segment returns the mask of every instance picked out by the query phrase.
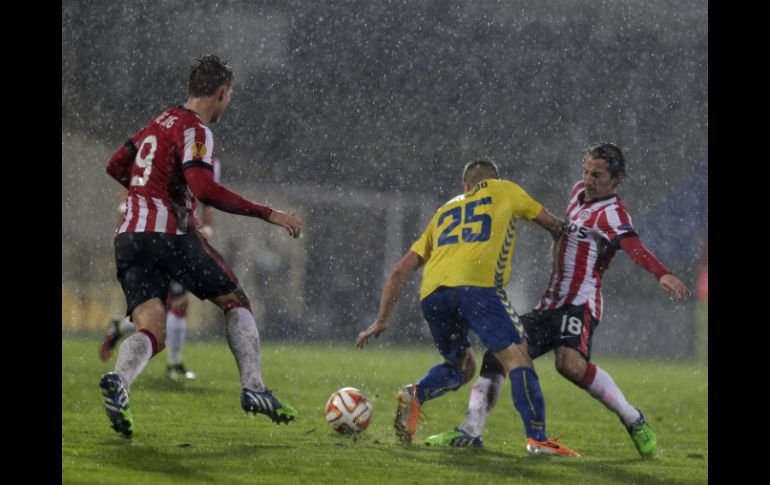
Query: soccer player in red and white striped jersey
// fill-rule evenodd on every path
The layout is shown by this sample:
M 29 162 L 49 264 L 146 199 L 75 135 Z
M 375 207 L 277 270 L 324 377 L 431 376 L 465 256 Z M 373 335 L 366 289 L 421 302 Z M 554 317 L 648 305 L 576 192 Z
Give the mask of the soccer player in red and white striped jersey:
M 114 430 L 128 437 L 133 434 L 133 420 L 129 407 L 129 389 L 152 357 L 164 348 L 166 336 L 166 298 L 171 280 L 175 280 L 200 299 L 209 299 L 224 312 L 226 336 L 241 376 L 241 406 L 247 412 L 265 414 L 277 423 L 293 421 L 297 411 L 275 398 L 262 380 L 260 339 L 248 298 L 231 269 L 200 232 L 195 213 L 197 201 L 229 213 L 260 218 L 282 227 L 294 238 L 299 237 L 302 223 L 296 216 L 245 199 L 216 182 L 213 175 L 214 139 L 208 125 L 218 121 L 229 104 L 233 88 L 233 72 L 231 66 L 214 55 L 196 58 L 191 67 L 187 88 L 188 99 L 184 105 L 167 109 L 134 135 L 111 157 L 106 171 L 128 190 L 127 209 L 114 238 L 117 274 L 127 300 L 127 312 L 139 330 L 121 344 L 114 371 L 103 375 L 100 381 L 106 412 Z
M 649 271 L 658 279 L 670 272 L 642 245 L 632 225 L 631 218 L 619 196 L 615 193 L 596 199 L 590 199 L 585 182 L 581 181 L 574 186 L 571 199 L 565 217 L 565 233 L 555 249 L 554 268 L 549 285 L 535 310 L 556 309 L 566 304 L 577 305 L 588 304 L 588 310 L 595 319 L 600 320 L 602 312 L 601 278 L 618 249 L 624 249 L 636 262 Z
M 686 285 L 661 263 L 642 243 L 633 227 L 631 218 L 616 191 L 625 174 L 625 159 L 620 148 L 610 143 L 599 143 L 587 147 L 584 160 L 584 177 L 572 190 L 561 237 L 554 245 L 554 261 L 549 285 L 539 303 L 533 311 L 521 317 L 527 334 L 528 352 L 533 359 L 554 349 L 556 368 L 564 377 L 585 390 L 615 413 L 627 429 L 641 457 L 654 456 L 656 448 L 656 438 L 643 414 L 628 402 L 609 374 L 590 361 L 592 335 L 602 315 L 601 283 L 603 274 L 618 249 L 625 251 L 634 262 L 654 276 L 662 289 L 678 300 L 684 300 L 690 293 Z M 502 368 L 492 354 L 486 353 L 484 358 L 479 379 L 474 384 L 465 421 L 457 430 L 429 437 L 426 442 L 433 445 L 467 446 L 468 439 L 458 439 L 459 435 L 479 437 L 489 414 L 496 403 L 503 380 Z
M 167 357 L 167 377 L 176 381 L 183 379 L 193 380 L 197 378 L 196 374 L 188 370 L 183 361 L 182 350 L 185 340 L 187 324 L 188 292 L 176 282 L 172 281 L 168 297 L 166 301 L 167 308 L 166 329 L 166 342 L 169 351 Z M 120 339 L 128 336 L 135 332 L 136 328 L 129 315 L 122 318 L 113 318 L 107 323 L 108 330 L 99 346 L 99 356 L 102 361 L 106 361 L 110 358 L 112 351 Z M 214 210 L 211 206 L 201 204 L 201 225 L 197 228 L 206 239 L 210 240 L 213 234 Z M 123 224 L 127 210 L 128 190 L 121 186 L 121 202 L 118 208 L 121 217 L 119 227 Z M 213 180 L 220 184 L 221 176 L 221 164 L 217 158 L 212 158 Z

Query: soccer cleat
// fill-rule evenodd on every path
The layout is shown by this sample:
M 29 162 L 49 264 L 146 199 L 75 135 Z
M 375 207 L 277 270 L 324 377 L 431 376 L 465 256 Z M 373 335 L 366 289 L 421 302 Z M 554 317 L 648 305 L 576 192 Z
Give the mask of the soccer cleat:
M 412 444 L 417 425 L 420 415 L 421 404 L 416 397 L 416 385 L 412 384 L 405 386 L 398 391 L 396 399 L 397 405 L 396 414 L 394 422 L 397 437 L 402 444 Z
M 272 391 L 268 390 L 258 392 L 243 388 L 241 395 L 241 404 L 244 411 L 255 414 L 257 413 L 264 414 L 277 424 L 290 422 L 295 420 L 297 416 L 297 411 L 292 407 L 286 404 L 281 403 L 278 399 L 273 396 Z
M 174 381 L 179 381 L 185 379 L 190 380 L 194 380 L 198 377 L 194 372 L 188 371 L 182 362 L 178 364 L 168 364 L 166 374 L 168 378 Z
M 453 430 L 434 435 L 427 437 L 424 443 L 428 446 L 447 447 L 475 447 L 479 448 L 483 447 L 483 441 L 481 436 L 477 436 L 475 437 L 464 431 L 457 428 Z
M 109 323 L 109 328 L 100 346 L 99 352 L 99 356 L 102 361 L 108 361 L 112 352 L 121 336 L 121 334 L 118 327 L 119 319 L 112 319 Z
M 639 453 L 642 458 L 651 458 L 655 456 L 656 450 L 656 437 L 649 424 L 641 411 L 637 408 L 641 416 L 633 423 L 629 426 L 627 426 L 627 430 Z
M 580 456 L 580 454 L 556 442 L 562 437 L 560 436 L 554 439 L 548 439 L 545 441 L 537 441 L 531 438 L 527 439 L 526 449 L 529 453 L 536 454 L 546 454 L 564 456 Z
M 115 372 L 110 372 L 103 375 L 100 380 L 99 384 L 104 402 L 107 415 L 111 423 L 113 429 L 127 437 L 131 437 L 133 432 L 133 419 L 129 407 L 129 402 L 128 393 L 119 376 Z

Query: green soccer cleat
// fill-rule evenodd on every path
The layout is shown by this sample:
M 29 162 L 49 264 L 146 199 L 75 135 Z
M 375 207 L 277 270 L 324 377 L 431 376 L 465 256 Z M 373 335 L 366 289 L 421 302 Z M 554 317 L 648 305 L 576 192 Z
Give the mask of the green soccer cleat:
M 642 458 L 651 458 L 655 456 L 656 452 L 656 438 L 654 432 L 641 411 L 637 409 L 641 416 L 633 423 L 626 428 L 639 453 Z
M 453 430 L 430 436 L 426 438 L 425 443 L 427 446 L 446 447 L 472 447 L 483 448 L 483 441 L 481 436 L 477 436 L 475 437 L 464 431 L 457 428 Z
M 266 389 L 265 391 L 259 392 L 254 391 L 244 388 L 241 394 L 241 404 L 244 411 L 255 414 L 259 413 L 268 416 L 275 424 L 288 423 L 295 420 L 298 414 L 294 408 L 286 404 L 281 402 L 273 396 L 272 391 Z
M 127 391 L 124 386 L 120 377 L 114 372 L 110 372 L 103 375 L 99 383 L 101 390 L 106 412 L 113 429 L 117 432 L 122 434 L 126 437 L 131 438 L 133 431 L 133 420 L 129 406 L 129 400 Z

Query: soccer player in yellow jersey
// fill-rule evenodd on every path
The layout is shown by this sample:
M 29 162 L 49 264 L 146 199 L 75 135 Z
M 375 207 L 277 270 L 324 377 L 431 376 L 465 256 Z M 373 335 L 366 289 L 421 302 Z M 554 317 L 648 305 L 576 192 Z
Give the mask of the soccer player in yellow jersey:
M 547 438 L 545 422 L 545 402 L 527 348 L 524 328 L 504 289 L 509 278 L 518 219 L 536 222 L 556 238 L 561 234 L 563 224 L 515 183 L 500 179 L 496 165 L 489 160 L 479 159 L 466 164 L 463 174 L 463 193 L 444 204 L 435 214 L 421 237 L 392 269 L 384 287 L 376 320 L 356 338 L 356 344 L 360 349 L 367 345 L 369 337 L 378 335 L 386 330 L 391 313 L 410 275 L 425 264 L 420 292 L 422 311 L 438 349 L 446 362 L 435 366 L 415 384 L 410 384 L 399 390 L 395 426 L 398 439 L 407 445 L 413 442 L 421 407 L 424 402 L 457 389 L 473 377 L 476 365 L 468 334 L 471 329 L 479 336 L 482 342 L 501 362 L 512 383 L 513 402 L 523 421 L 527 436 L 526 447 L 529 452 L 563 455 L 578 455 L 573 451 Z M 481 440 L 475 437 L 474 445 L 481 446 Z

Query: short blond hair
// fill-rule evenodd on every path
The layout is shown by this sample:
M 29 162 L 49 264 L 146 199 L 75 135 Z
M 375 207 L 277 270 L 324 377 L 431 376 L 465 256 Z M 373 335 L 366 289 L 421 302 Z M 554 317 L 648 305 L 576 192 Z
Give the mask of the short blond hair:
M 483 180 L 493 178 L 499 178 L 499 173 L 496 164 L 490 159 L 481 158 L 470 161 L 466 164 L 463 173 L 463 183 L 469 183 L 473 185 Z

